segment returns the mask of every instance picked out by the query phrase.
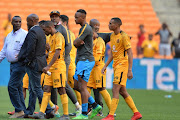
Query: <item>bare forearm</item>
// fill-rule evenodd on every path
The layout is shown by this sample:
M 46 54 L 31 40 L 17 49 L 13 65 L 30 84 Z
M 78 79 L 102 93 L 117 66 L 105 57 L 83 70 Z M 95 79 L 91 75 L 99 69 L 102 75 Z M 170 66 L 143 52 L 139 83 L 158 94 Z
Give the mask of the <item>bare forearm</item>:
M 110 52 L 107 62 L 105 63 L 105 67 L 106 67 L 110 64 L 113 59 L 113 57 L 112 52 Z
M 133 54 L 131 48 L 127 50 L 128 56 L 128 61 L 129 67 L 128 65 L 128 70 L 132 70 L 133 58 Z
M 53 65 L 58 58 L 60 54 L 60 50 L 56 50 L 56 51 L 51 61 L 48 65 L 50 67 Z

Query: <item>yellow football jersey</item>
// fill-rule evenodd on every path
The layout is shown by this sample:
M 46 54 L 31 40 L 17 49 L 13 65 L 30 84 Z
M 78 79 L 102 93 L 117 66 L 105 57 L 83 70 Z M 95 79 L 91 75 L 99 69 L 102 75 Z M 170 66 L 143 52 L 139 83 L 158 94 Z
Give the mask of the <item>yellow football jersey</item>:
M 52 36 L 50 34 L 49 38 L 49 42 L 50 48 L 48 59 L 49 63 L 51 61 L 55 53 L 56 49 L 61 49 L 59 58 L 55 61 L 55 62 L 50 68 L 50 72 L 52 72 L 57 71 L 66 67 L 64 67 L 65 65 L 64 57 L 65 53 L 65 40 L 62 34 L 58 32 L 56 33 Z
M 47 37 L 46 35 L 46 44 L 49 44 L 50 36 L 49 34 Z M 49 62 L 50 62 L 48 58 L 47 60 L 46 58 L 47 64 L 49 64 Z M 46 52 L 47 53 L 48 53 L 47 49 Z
M 118 64 L 123 66 L 126 65 L 124 66 L 128 65 L 128 58 L 126 50 L 130 48 L 131 48 L 130 38 L 125 32 L 121 31 L 119 34 L 115 35 L 115 33 L 111 33 L 113 34 L 110 36 L 111 49 L 113 56 L 113 61 L 114 59 L 113 66 L 114 67 L 116 67 L 117 64 L 118 66 Z
M 104 40 L 100 37 L 99 37 L 93 41 L 93 55 L 95 59 L 95 63 L 96 65 L 103 64 L 104 64 L 104 60 L 105 50 L 105 44 Z
M 71 44 L 72 48 L 70 52 L 70 56 L 71 60 L 69 67 L 70 68 L 74 68 L 75 66 L 76 50 L 76 49 L 74 45 L 73 44 L 74 40 L 76 39 L 74 33 L 73 32 L 69 30 L 71 39 Z
M 151 41 L 149 40 L 145 40 L 145 42 L 144 40 L 142 44 L 143 52 L 144 57 L 149 57 L 150 58 L 154 57 L 155 53 L 155 49 L 157 51 L 158 50 L 158 46 L 156 42 L 152 40 Z

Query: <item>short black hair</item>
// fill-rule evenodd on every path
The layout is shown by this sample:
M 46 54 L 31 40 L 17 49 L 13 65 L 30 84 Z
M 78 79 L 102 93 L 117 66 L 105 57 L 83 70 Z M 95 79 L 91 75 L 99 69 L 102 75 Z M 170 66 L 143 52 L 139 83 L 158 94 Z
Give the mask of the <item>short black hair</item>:
M 67 22 L 67 25 L 69 21 L 69 17 L 65 15 L 60 15 L 60 20 L 61 18 L 62 22 Z
M 115 17 L 110 20 L 114 20 L 117 24 L 119 24 L 120 27 L 122 24 L 122 22 L 120 18 L 116 17 Z
M 17 17 L 21 18 L 21 17 L 16 15 L 16 16 L 13 17 Z
M 80 9 L 76 11 L 82 13 L 86 15 L 87 14 L 85 10 L 84 9 Z
M 39 23 L 39 25 L 44 25 L 46 21 L 45 20 L 41 20 Z
M 21 18 L 21 17 L 16 15 L 16 16 L 13 17 L 12 20 L 15 18 Z
M 52 21 L 49 21 L 43 20 L 39 22 L 40 27 L 42 25 L 44 25 L 45 27 L 49 27 L 54 26 L 54 23 Z

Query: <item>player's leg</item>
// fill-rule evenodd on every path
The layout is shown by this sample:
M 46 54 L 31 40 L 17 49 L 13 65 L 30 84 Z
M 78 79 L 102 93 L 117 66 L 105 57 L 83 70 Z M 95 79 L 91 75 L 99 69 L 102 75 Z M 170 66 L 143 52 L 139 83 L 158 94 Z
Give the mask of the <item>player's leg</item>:
M 55 85 L 52 85 L 56 88 L 58 88 L 58 92 L 60 96 L 61 100 L 61 102 L 63 109 L 63 116 L 60 117 L 59 120 L 63 120 L 65 119 L 69 120 L 69 116 L 68 113 L 69 115 L 68 110 L 68 97 L 66 93 L 65 86 L 66 88 L 66 72 L 67 71 L 63 70 L 58 73 L 57 74 L 55 79 L 54 80 L 53 84 Z M 58 77 L 60 76 L 60 78 L 58 78 L 58 81 L 57 81 L 57 77 Z
M 113 87 L 112 90 L 113 96 L 110 107 L 110 111 L 108 116 L 100 120 L 114 120 L 114 114 L 117 108 L 119 101 L 119 95 L 118 91 L 120 90 L 121 86 L 122 85 L 118 84 L 113 83 Z
M 120 93 L 121 95 L 124 99 L 127 104 L 131 109 L 133 111 L 134 115 L 131 120 L 134 120 L 142 118 L 142 116 L 137 109 L 132 98 L 131 97 L 128 93 L 126 89 L 127 88 L 123 86 L 122 88 L 121 86 Z
M 29 83 L 29 78 L 27 74 L 28 73 L 26 73 L 23 79 L 23 91 L 24 101 L 26 97 L 26 89 L 28 89 Z
M 111 99 L 111 97 L 109 93 L 106 89 L 105 87 L 101 88 L 98 88 L 99 91 L 105 101 L 105 102 L 108 107 L 108 108 L 110 112 Z
M 71 67 L 73 68 L 69 68 L 68 73 L 68 81 L 67 82 L 72 89 L 74 88 L 74 81 L 73 77 L 75 73 L 75 67 Z M 78 91 L 74 90 L 75 94 L 76 94 L 77 100 L 80 105 L 82 104 L 81 97 L 80 93 Z

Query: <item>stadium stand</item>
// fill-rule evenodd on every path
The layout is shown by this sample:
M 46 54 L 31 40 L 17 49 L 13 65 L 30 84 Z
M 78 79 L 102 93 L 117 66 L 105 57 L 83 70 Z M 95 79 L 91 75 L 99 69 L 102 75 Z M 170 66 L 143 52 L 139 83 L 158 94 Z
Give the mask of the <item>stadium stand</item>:
M 100 32 L 109 32 L 108 25 L 110 18 L 111 18 L 116 16 L 121 18 L 123 23 L 122 28 L 125 32 L 132 36 L 132 43 L 133 51 L 135 54 L 134 56 L 136 57 L 136 52 L 137 36 L 138 28 L 139 24 L 144 24 L 144 25 L 146 29 L 146 33 L 155 33 L 160 27 L 160 23 L 158 18 L 156 15 L 155 11 L 154 11 L 150 0 L 95 0 L 42 0 L 33 0 L 24 2 L 23 0 L 1 0 L 0 3 L 0 12 L 1 10 L 0 19 L 0 25 L 1 25 L 3 20 L 7 18 L 7 14 L 11 12 L 12 16 L 16 15 L 20 15 L 22 18 L 22 28 L 27 29 L 26 24 L 26 16 L 32 13 L 36 13 L 40 18 L 40 20 L 48 20 L 50 11 L 55 10 L 59 10 L 61 14 L 65 14 L 69 16 L 70 20 L 70 28 L 76 35 L 78 34 L 79 26 L 76 25 L 74 21 L 74 15 L 77 9 L 78 9 L 82 8 L 86 10 L 88 14 L 87 17 L 88 22 L 90 19 L 95 18 L 99 20 L 101 24 Z M 0 27 L 0 49 L 2 49 L 3 43 L 3 31 L 2 27 Z M 159 42 L 159 36 L 158 38 L 157 36 L 153 38 Z

